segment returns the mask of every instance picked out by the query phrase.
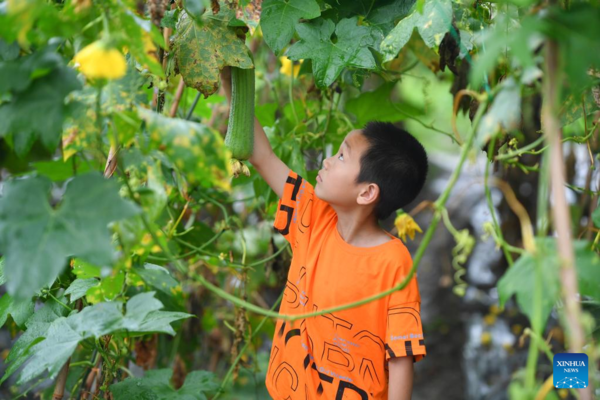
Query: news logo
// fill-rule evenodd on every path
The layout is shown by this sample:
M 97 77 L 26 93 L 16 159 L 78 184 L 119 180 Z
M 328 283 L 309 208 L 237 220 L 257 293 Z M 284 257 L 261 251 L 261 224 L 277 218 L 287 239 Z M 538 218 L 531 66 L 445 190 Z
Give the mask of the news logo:
M 588 356 L 584 353 L 556 353 L 553 358 L 553 382 L 555 388 L 586 388 L 588 385 Z

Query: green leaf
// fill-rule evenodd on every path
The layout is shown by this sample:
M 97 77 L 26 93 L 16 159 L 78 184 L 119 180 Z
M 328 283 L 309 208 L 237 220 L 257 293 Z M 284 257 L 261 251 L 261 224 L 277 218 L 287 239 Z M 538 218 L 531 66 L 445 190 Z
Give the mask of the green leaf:
M 384 36 L 388 35 L 395 25 L 394 22 L 399 19 L 403 18 L 409 14 L 416 0 L 395 0 L 388 4 L 384 4 L 376 8 L 374 8 L 370 11 L 365 19 L 373 26 L 377 27 L 382 32 Z
M 593 91 L 590 89 L 582 91 L 584 93 L 570 93 L 565 98 L 560 106 L 559 114 L 561 126 L 564 127 L 583 117 L 587 118 L 593 118 L 593 115 L 598 111 L 598 107 L 595 102 Z M 583 111 L 585 104 L 585 116 Z
M 4 325 L 7 319 L 11 309 L 12 303 L 12 299 L 9 294 L 4 294 L 0 299 L 0 328 Z
M 61 317 L 51 323 L 46 334 L 46 339 L 34 345 L 31 349 L 33 356 L 30 361 L 26 364 L 19 376 L 17 384 L 22 384 L 31 380 L 42 374 L 45 370 L 49 370 L 51 380 L 55 377 L 69 357 L 73 354 L 80 340 L 83 339 L 80 334 L 72 329 L 67 322 L 67 318 Z
M 178 69 L 188 87 L 194 87 L 203 94 L 205 98 L 214 93 L 218 90 L 220 81 L 219 72 L 223 67 L 227 65 L 245 69 L 253 68 L 253 62 L 243 41 L 237 37 L 234 28 L 228 28 L 226 19 L 203 17 L 201 26 L 197 25 L 187 13 L 182 11 L 177 24 L 177 34 L 174 45 L 175 57 Z
M 142 268 L 135 268 L 135 272 L 139 275 L 146 284 L 170 296 L 174 295 L 179 284 L 170 274 L 166 268 L 154 264 L 146 263 Z
M 70 302 L 73 302 L 78 299 L 86 295 L 86 292 L 92 287 L 98 285 L 99 281 L 94 278 L 90 278 L 86 279 L 77 279 L 71 283 L 71 285 L 67 289 L 63 295 L 70 295 Z
M 14 298 L 23 299 L 29 297 L 44 286 L 51 284 L 65 266 L 68 257 L 77 256 L 99 265 L 110 264 L 116 259 L 107 227 L 109 222 L 135 215 L 138 211 L 138 206 L 119 197 L 117 181 L 105 179 L 101 174 L 95 172 L 75 177 L 68 184 L 60 206 L 56 210 L 51 207 L 48 197 L 51 186 L 50 181 L 44 177 L 36 177 L 9 181 L 4 185 L 5 194 L 0 200 L 0 251 L 6 255 L 5 273 L 7 280 L 7 290 Z
M 320 16 L 320 10 L 319 6 L 315 0 L 265 0 L 262 4 L 262 8 L 260 21 L 265 41 L 275 54 L 279 55 L 284 47 L 288 45 L 294 34 L 294 27 L 300 18 L 307 19 L 312 19 Z
M 206 5 L 203 0 L 185 0 L 183 4 L 185 10 L 192 18 L 196 20 L 201 18 L 205 11 Z M 175 20 L 174 25 L 178 22 Z M 175 26 L 172 27 L 175 28 Z
M 179 8 L 174 8 L 176 9 L 166 11 L 161 21 L 161 26 L 167 28 L 176 29 L 176 24 L 179 16 L 179 12 L 180 12 Z M 191 2 L 187 1 L 186 2 L 186 8 L 189 12 L 190 7 L 187 5 Z M 190 3 L 202 3 L 198 0 L 195 0 Z M 204 11 L 203 6 L 199 14 L 202 14 Z
M 519 127 L 521 118 L 521 102 L 520 87 L 515 81 L 513 77 L 509 77 L 502 82 L 502 88 L 494 98 L 492 105 L 482 118 L 477 130 L 476 139 L 479 149 L 483 146 L 501 129 L 506 132 Z
M 9 43 L 4 40 L 0 39 L 0 61 L 11 61 L 17 59 L 19 55 L 20 51 L 20 47 L 16 41 Z
M 77 158 L 76 160 L 66 162 L 62 160 L 44 161 L 30 163 L 37 172 L 38 175 L 45 176 L 56 182 L 61 182 L 73 177 L 75 169 L 78 175 L 79 174 L 90 172 L 90 165 L 81 158 Z
M 589 86 L 598 79 L 589 74 L 589 68 L 600 69 L 600 52 L 593 50 L 600 47 L 600 23 L 600 8 L 586 3 L 576 3 L 566 11 L 557 6 L 550 7 L 545 15 L 544 33 L 558 42 L 560 47 L 561 64 L 564 68 L 571 90 L 576 93 Z
M 68 93 L 79 88 L 80 84 L 76 77 L 76 73 L 72 69 L 61 67 L 54 70 L 47 75 L 35 80 L 26 90 L 13 94 L 12 100 L 0 105 L 0 137 L 10 135 L 12 146 L 18 155 L 22 157 L 29 151 L 35 139 L 39 137 L 46 148 L 52 151 L 56 148 L 61 138 L 62 126 L 65 109 L 64 100 Z M 33 115 L 43 115 L 43 117 L 32 118 Z
M 215 379 L 214 373 L 207 371 L 194 371 L 188 374 L 182 387 L 178 390 L 174 389 L 171 385 L 170 381 L 173 373 L 172 369 L 159 369 L 145 371 L 145 376 L 141 378 L 128 378 L 121 382 L 111 385 L 110 388 L 115 400 L 206 400 L 207 396 L 211 396 L 215 393 L 219 386 Z
M 532 322 L 534 315 L 534 297 L 536 280 L 535 265 L 536 261 L 531 253 L 525 253 L 507 271 L 497 283 L 500 307 L 504 307 L 505 302 L 515 293 L 519 307 Z M 547 237 L 535 239 L 536 250 L 540 258 L 540 265 L 542 269 L 540 275 L 543 281 L 539 282 L 541 295 L 541 327 L 546 326 L 547 319 L 560 293 L 559 288 L 558 271 L 559 267 L 554 243 L 556 238 Z
M 291 60 L 312 59 L 313 71 L 316 84 L 320 87 L 327 87 L 333 83 L 345 67 L 351 67 L 372 69 L 376 66 L 375 61 L 368 47 L 376 47 L 381 39 L 381 33 L 377 28 L 356 25 L 359 19 L 355 18 L 343 19 L 336 25 L 332 20 L 319 19 L 313 22 L 296 24 L 296 29 L 301 40 L 295 43 L 285 53 Z M 331 40 L 334 33 L 338 39 L 335 43 Z
M 33 315 L 27 323 L 28 329 L 20 339 L 27 335 L 26 340 L 13 347 L 7 361 L 21 365 L 25 360 L 30 358 L 19 377 L 18 385 L 31 380 L 48 370 L 51 379 L 55 377 L 69 357 L 73 354 L 79 342 L 92 337 L 97 338 L 110 333 L 129 332 L 163 332 L 171 334 L 175 333 L 169 323 L 177 320 L 191 317 L 192 314 L 158 311 L 163 307 L 162 303 L 154 298 L 154 292 L 149 292 L 136 295 L 127 302 L 127 314 L 123 316 L 120 303 L 112 302 L 102 302 L 86 308 L 65 318 L 62 314 L 55 313 L 53 309 L 48 310 L 40 317 L 36 317 L 37 313 Z M 16 368 L 10 365 L 9 369 L 11 375 Z
M 426 2 L 422 14 L 415 10 L 408 16 L 400 21 L 396 26 L 381 43 L 380 49 L 384 57 L 384 61 L 389 61 L 395 58 L 410 38 L 414 29 L 417 28 L 420 35 L 428 47 L 432 48 L 440 44 L 444 36 L 450 28 L 452 20 L 452 4 L 450 0 L 434 0 Z
M 186 318 L 193 317 L 193 315 L 182 312 L 171 312 L 156 311 L 148 313 L 148 314 L 145 320 L 136 327 L 131 329 L 131 334 L 139 333 L 156 332 L 169 334 L 171 335 L 175 335 L 175 330 L 171 327 L 170 323 L 179 320 Z
M 66 315 L 66 309 L 61 306 L 56 302 L 53 301 L 46 304 L 32 315 L 25 323 L 27 329 L 17 340 L 12 347 L 6 359 L 7 368 L 0 382 L 1 384 L 11 375 L 27 360 L 31 353 L 30 348 L 43 339 L 47 332 L 52 322 L 58 318 Z
M 368 122 L 374 120 L 385 122 L 394 122 L 406 119 L 406 113 L 414 116 L 422 113 L 406 102 L 396 105 L 391 101 L 390 96 L 395 86 L 395 83 L 384 83 L 375 90 L 371 92 L 363 92 L 357 97 L 350 100 L 346 103 L 345 109 L 356 116 L 356 122 L 355 127 L 362 128 Z M 405 111 L 402 114 L 398 109 Z
M 35 79 L 46 75 L 56 68 L 60 68 L 64 64 L 61 56 L 50 45 L 30 54 L 19 58 L 15 57 L 14 46 L 10 46 L 13 50 L 9 51 L 8 58 L 0 62 L 0 93 L 10 92 L 12 91 L 19 92 L 25 90 Z M 19 53 L 19 46 L 16 46 L 16 57 Z
M 76 258 L 73 261 L 73 273 L 80 279 L 85 279 L 97 277 L 101 277 L 101 268 L 86 262 L 83 260 Z
M 514 293 L 520 309 L 533 321 L 533 304 L 535 283 L 536 277 L 534 256 L 530 253 L 525 253 L 507 271 L 498 282 L 499 303 L 501 308 Z M 552 237 L 535 238 L 536 250 L 540 257 L 541 273 L 542 309 L 541 316 L 542 328 L 546 325 L 547 319 L 555 303 L 560 296 L 559 259 L 556 247 L 556 238 Z M 579 290 L 580 294 L 590 296 L 600 300 L 600 261 L 598 255 L 591 250 L 591 242 L 583 240 L 573 240 L 573 246 L 575 254 L 575 266 L 577 270 Z
M 169 118 L 140 107 L 138 111 L 141 119 L 146 121 L 150 139 L 150 146 L 155 149 L 160 149 L 185 177 L 187 182 L 201 185 L 208 188 L 216 186 L 227 191 L 231 190 L 231 177 L 233 173 L 230 161 L 231 153 L 226 147 L 222 136 L 216 131 L 204 125 L 175 118 Z
M 593 251 L 589 241 L 579 240 L 573 241 L 575 257 L 575 262 L 577 270 L 578 280 L 578 286 L 580 294 L 592 297 L 597 301 L 600 302 L 600 258 L 597 253 Z
M 0 327 L 2 327 L 7 319 L 8 315 L 11 315 L 14 321 L 19 327 L 23 327 L 27 319 L 33 314 L 34 308 L 34 302 L 31 298 L 20 301 L 15 301 L 8 293 L 4 293 L 0 299 Z

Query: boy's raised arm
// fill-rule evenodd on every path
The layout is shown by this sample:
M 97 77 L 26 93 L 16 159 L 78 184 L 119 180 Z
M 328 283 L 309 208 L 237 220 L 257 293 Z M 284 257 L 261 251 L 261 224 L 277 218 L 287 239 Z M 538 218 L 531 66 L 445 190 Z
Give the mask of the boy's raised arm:
M 254 139 L 253 154 L 248 160 L 255 168 L 267 183 L 275 192 L 280 199 L 283 195 L 284 186 L 289 173 L 289 169 L 286 164 L 278 158 L 273 151 L 265 133 L 257 118 L 254 116 Z M 231 103 L 231 80 L 230 67 L 224 67 L 221 73 L 221 82 L 229 104 Z

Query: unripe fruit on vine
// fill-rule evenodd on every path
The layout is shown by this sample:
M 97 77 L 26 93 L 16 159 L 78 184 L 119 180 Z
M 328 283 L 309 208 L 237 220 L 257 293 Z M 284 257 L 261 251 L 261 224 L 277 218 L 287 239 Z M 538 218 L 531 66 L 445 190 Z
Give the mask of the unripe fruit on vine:
M 255 86 L 255 69 L 242 69 L 235 67 L 230 67 L 231 73 L 231 104 L 227 132 L 225 140 L 226 145 L 232 153 L 232 167 L 234 175 L 237 178 L 241 172 L 250 177 L 250 172 L 247 166 L 243 162 L 251 157 L 253 153 L 254 139 L 254 108 Z

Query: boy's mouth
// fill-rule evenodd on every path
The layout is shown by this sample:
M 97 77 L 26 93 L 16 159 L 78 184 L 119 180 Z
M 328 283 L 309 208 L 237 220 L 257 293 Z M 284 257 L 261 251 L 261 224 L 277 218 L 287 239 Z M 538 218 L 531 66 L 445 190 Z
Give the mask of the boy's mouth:
M 322 178 L 321 178 L 320 174 L 318 174 L 316 179 L 318 182 L 322 182 Z

